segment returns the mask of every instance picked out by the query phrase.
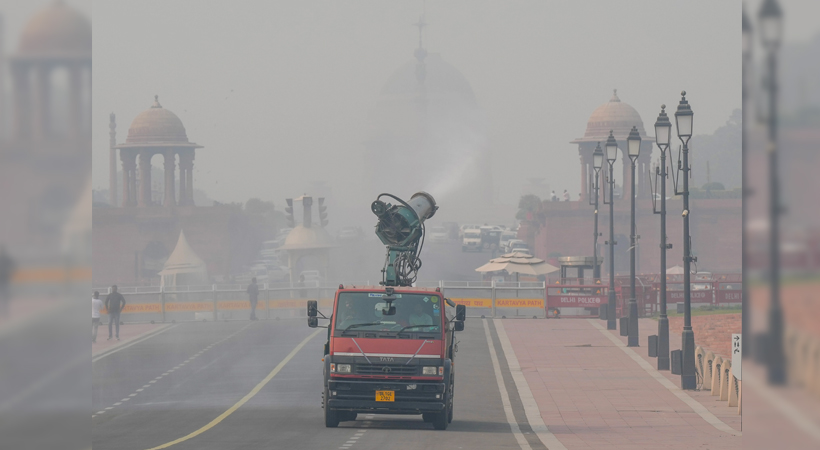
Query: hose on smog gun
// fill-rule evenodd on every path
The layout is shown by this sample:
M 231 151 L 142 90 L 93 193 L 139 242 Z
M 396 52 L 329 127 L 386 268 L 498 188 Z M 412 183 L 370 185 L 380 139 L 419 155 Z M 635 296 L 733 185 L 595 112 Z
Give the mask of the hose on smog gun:
M 386 193 L 379 194 L 377 198 L 371 205 L 371 211 L 377 216 L 379 220 L 376 226 L 376 234 L 387 247 L 387 252 L 385 264 L 382 270 L 383 275 L 382 286 L 412 286 L 417 279 L 418 271 L 421 267 L 422 263 L 419 256 L 424 244 L 425 228 L 424 221 L 433 216 L 438 208 L 433 197 L 424 192 L 418 192 L 411 197 L 410 202 L 406 202 L 392 194 Z M 384 202 L 382 197 L 387 197 L 396 201 L 397 205 Z

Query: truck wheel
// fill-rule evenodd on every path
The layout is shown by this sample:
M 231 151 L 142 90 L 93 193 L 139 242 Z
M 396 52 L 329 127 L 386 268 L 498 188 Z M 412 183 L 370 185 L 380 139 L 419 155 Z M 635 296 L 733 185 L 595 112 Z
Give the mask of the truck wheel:
M 338 416 L 340 421 L 355 421 L 358 413 L 346 411 L 347 412 L 337 412 L 337 416 Z
M 449 407 L 445 407 L 445 410 L 440 413 L 436 413 L 433 419 L 433 425 L 436 430 L 446 430 L 449 423 L 448 421 L 449 411 Z M 448 405 L 449 406 L 449 402 Z
M 338 412 L 330 409 L 328 405 L 329 393 L 328 389 L 326 388 L 324 393 L 324 397 L 325 401 L 324 405 L 325 425 L 329 428 L 333 428 L 338 427 L 340 421 Z
M 427 423 L 432 423 L 435 415 L 432 413 L 423 413 L 422 416 L 424 422 Z

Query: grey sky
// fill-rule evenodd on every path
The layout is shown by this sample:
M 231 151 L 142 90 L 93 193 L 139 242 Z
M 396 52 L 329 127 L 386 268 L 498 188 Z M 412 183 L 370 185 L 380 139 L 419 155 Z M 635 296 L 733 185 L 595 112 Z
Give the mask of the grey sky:
M 325 180 L 339 203 L 359 202 L 363 157 L 362 141 L 367 138 L 368 114 L 389 74 L 412 57 L 418 38 L 413 24 L 422 11 L 422 1 L 306 1 L 102 1 L 94 3 L 93 186 L 108 188 L 108 112 L 118 115 L 118 141 L 124 140 L 130 121 L 159 95 L 161 104 L 180 116 L 190 139 L 206 147 L 196 154 L 194 184 L 219 201 L 243 201 L 255 196 L 281 203 L 285 197 L 301 194 L 311 180 Z M 480 105 L 487 113 L 495 181 L 504 203 L 516 203 L 521 184 L 509 178 L 544 177 L 555 190 L 580 191 L 578 152 L 569 141 L 583 135 L 588 116 L 618 88 L 619 98 L 639 110 L 649 135 L 660 104 L 674 105 L 685 88 L 695 114 L 695 134 L 714 132 L 740 104 L 740 1 L 537 1 L 427 1 L 425 47 L 459 69 L 470 82 Z

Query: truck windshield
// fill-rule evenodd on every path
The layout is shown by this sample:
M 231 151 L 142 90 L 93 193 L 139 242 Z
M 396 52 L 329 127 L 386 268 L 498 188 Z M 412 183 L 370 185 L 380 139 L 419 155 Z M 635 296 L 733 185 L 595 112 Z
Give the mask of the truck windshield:
M 339 337 L 344 330 L 360 332 L 365 331 L 398 332 L 406 327 L 411 327 L 406 330 L 407 333 L 440 333 L 442 320 L 442 300 L 438 295 L 395 293 L 396 298 L 392 303 L 396 310 L 395 315 L 386 315 L 387 303 L 382 299 L 383 293 L 363 292 L 344 292 L 339 294 L 339 300 L 335 316 L 335 335 Z

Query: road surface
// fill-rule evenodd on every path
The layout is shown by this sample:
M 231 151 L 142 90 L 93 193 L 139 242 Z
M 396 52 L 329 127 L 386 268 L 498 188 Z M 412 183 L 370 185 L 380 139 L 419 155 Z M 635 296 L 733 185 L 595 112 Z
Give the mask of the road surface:
M 465 331 L 458 334 L 459 346 L 457 357 L 454 419 L 447 431 L 437 431 L 418 416 L 360 415 L 356 422 L 344 422 L 336 429 L 325 428 L 321 403 L 322 371 L 322 347 L 326 337 L 325 329 L 314 330 L 307 327 L 304 319 L 249 322 L 183 323 L 97 359 L 92 364 L 92 420 L 93 448 L 128 450 L 161 448 L 186 449 L 237 449 L 276 448 L 299 449 L 404 449 L 435 448 L 496 449 L 545 448 L 530 428 L 492 323 L 477 319 L 467 321 Z

